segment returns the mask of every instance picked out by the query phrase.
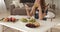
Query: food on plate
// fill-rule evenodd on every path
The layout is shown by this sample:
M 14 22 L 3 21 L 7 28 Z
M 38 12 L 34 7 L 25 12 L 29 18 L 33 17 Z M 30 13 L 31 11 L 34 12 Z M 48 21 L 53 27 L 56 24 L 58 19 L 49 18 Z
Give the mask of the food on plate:
M 23 22 L 27 22 L 29 21 L 25 18 L 24 18 L 19 19 Z
M 33 24 L 38 27 L 40 26 L 40 23 L 36 22 L 33 23 Z
M 29 18 L 21 18 L 20 20 L 23 22 L 32 22 L 32 23 L 37 21 L 33 18 L 27 19 Z
M 9 18 L 4 18 L 3 21 L 7 21 L 5 22 L 9 21 Z
M 15 22 L 16 20 L 16 18 L 12 17 L 8 19 L 10 20 L 9 21 Z
M 30 28 L 34 28 L 37 27 L 33 24 L 30 23 L 25 25 Z
M 26 24 L 27 27 L 32 28 L 36 28 L 40 26 L 41 25 L 37 22 L 33 22 L 35 23 L 30 23 Z
M 36 20 L 32 18 L 28 20 L 30 21 L 28 22 L 32 22 L 32 23 L 36 22 Z
M 11 18 L 4 18 L 3 21 L 8 22 L 15 22 L 17 19 L 13 17 L 9 17 Z
M 27 19 L 29 18 L 21 18 L 20 20 L 23 22 L 29 22 L 33 23 L 37 21 L 33 18 Z

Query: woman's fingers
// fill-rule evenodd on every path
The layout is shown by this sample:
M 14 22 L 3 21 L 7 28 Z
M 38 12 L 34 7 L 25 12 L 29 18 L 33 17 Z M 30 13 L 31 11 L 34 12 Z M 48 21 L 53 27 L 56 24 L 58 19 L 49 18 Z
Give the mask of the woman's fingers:
M 46 16 L 46 13 L 43 13 L 43 16 Z

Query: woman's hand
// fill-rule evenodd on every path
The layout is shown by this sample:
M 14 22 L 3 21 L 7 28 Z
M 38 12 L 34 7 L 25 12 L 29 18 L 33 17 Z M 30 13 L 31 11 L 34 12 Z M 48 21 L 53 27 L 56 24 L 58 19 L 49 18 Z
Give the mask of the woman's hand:
M 43 16 L 46 16 L 46 13 L 44 13 Z

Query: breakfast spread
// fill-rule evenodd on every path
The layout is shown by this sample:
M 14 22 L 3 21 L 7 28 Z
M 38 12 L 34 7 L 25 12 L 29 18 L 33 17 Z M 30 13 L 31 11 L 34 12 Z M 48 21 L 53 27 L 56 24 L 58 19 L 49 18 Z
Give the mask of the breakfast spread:
M 26 18 L 21 18 L 20 21 L 23 22 L 28 23 L 24 25 L 27 27 L 32 28 L 36 28 L 40 26 L 40 23 L 37 22 L 35 18 L 28 18 L 30 19 Z M 7 22 L 15 22 L 20 19 L 16 19 L 15 17 L 6 17 L 8 18 L 4 18 L 0 19 L 0 21 Z

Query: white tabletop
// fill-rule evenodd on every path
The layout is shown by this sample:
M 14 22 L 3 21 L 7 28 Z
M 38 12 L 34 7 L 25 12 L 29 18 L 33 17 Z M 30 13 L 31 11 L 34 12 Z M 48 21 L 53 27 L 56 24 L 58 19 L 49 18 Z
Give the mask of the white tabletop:
M 20 21 L 18 21 L 14 23 L 10 22 L 6 22 L 0 21 L 0 24 L 11 28 L 19 30 L 25 32 L 44 32 L 53 27 L 57 24 L 57 22 L 45 21 L 41 20 L 37 20 L 37 22 L 39 22 L 41 26 L 37 28 L 29 28 L 25 26 L 27 24 Z M 20 18 L 25 17 L 27 16 L 10 16 L 13 17 Z

